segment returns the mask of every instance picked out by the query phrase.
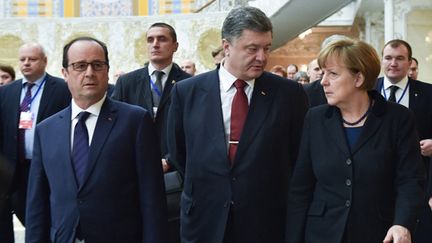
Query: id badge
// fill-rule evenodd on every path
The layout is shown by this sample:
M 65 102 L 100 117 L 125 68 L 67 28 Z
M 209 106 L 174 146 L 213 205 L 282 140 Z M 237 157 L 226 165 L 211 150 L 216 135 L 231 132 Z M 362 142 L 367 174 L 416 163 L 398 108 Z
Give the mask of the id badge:
M 20 115 L 19 125 L 19 129 L 32 129 L 33 125 L 33 113 L 31 112 L 21 112 Z

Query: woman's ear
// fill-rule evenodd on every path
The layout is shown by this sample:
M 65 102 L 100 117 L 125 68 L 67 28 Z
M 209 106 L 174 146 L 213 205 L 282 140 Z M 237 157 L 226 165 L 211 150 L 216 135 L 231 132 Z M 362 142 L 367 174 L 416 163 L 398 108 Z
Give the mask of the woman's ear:
M 360 72 L 356 73 L 358 74 L 355 74 L 355 86 L 358 88 L 362 86 L 365 80 L 365 79 L 364 75 Z

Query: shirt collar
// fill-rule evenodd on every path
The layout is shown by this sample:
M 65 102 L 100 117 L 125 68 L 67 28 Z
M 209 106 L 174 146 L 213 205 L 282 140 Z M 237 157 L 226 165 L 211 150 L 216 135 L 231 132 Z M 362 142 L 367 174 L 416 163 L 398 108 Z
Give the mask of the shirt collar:
M 106 94 L 105 94 L 102 99 L 97 102 L 89 107 L 85 110 L 84 110 L 77 105 L 74 100 L 75 99 L 72 99 L 71 106 L 72 111 L 71 116 L 71 120 L 75 119 L 79 114 L 80 112 L 85 111 L 89 112 L 90 114 L 95 116 L 99 116 L 102 106 L 106 98 Z
M 41 77 L 34 82 L 33 82 L 37 87 L 41 85 L 46 76 L 46 73 L 44 73 Z M 23 88 L 25 84 L 30 82 L 24 77 L 22 79 Z
M 237 78 L 234 76 L 224 68 L 223 61 L 225 60 L 222 60 L 219 70 L 219 76 L 221 84 L 221 87 L 224 92 L 227 92 L 233 85 Z M 252 88 L 254 87 L 255 78 L 251 80 L 245 80 L 246 84 Z
M 172 68 L 173 64 L 174 63 L 170 63 L 168 66 L 161 70 L 158 71 L 162 71 L 166 74 L 165 75 L 169 74 Z M 150 76 L 154 73 L 153 72 L 157 70 L 150 62 L 148 65 L 149 76 Z
M 390 82 L 390 80 L 386 77 L 388 76 L 384 76 L 384 89 L 386 90 L 390 88 L 390 86 L 394 85 L 398 87 L 403 90 L 404 90 L 408 82 L 408 78 L 407 76 L 401 80 L 397 83 L 394 84 Z

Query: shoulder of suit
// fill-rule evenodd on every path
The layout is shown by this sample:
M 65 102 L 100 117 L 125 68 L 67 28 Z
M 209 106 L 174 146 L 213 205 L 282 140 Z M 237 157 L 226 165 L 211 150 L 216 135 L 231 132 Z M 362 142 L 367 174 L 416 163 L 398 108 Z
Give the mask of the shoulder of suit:
M 136 80 L 137 78 L 146 77 L 148 76 L 148 69 L 147 67 L 144 67 L 137 69 L 127 73 L 123 74 L 119 77 L 117 81 L 123 80 L 121 81 L 130 80 Z
M 107 99 L 106 102 L 109 102 L 109 105 L 114 107 L 120 111 L 121 112 L 131 112 L 129 111 L 141 112 L 146 111 L 145 109 L 140 106 L 131 104 L 113 99 L 109 97 L 105 98 Z
M 60 119 L 64 119 L 70 111 L 70 106 L 67 106 L 67 107 L 48 117 L 44 119 L 37 124 L 37 127 L 47 127 L 47 129 L 50 129 L 52 126 L 52 124 L 57 124 Z

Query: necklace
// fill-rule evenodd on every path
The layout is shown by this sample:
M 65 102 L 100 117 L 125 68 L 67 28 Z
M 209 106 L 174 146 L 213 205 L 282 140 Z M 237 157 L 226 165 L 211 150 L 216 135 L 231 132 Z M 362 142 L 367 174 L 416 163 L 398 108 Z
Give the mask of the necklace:
M 360 119 L 356 121 L 351 123 L 352 122 L 349 122 L 342 118 L 343 123 L 350 126 L 354 126 L 357 125 L 363 121 L 367 116 L 370 112 L 372 107 L 372 102 L 371 100 L 368 108 L 368 110 L 359 118 Z

